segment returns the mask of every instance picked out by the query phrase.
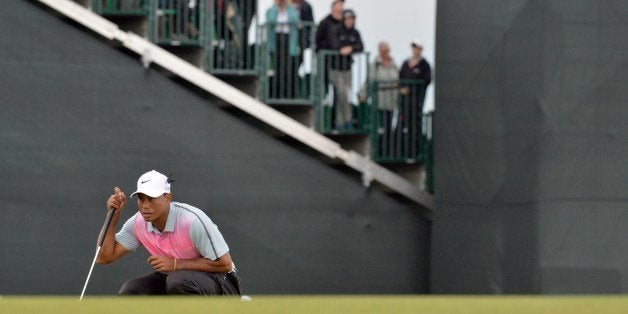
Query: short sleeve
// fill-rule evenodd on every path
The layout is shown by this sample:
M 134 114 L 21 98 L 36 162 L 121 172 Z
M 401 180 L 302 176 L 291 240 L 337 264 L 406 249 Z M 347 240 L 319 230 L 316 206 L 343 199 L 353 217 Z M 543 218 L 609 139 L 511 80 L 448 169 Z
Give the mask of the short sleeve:
M 229 252 L 229 248 L 224 239 L 217 226 L 212 222 L 210 218 L 203 214 L 202 216 L 192 222 L 189 230 L 192 241 L 202 256 L 211 260 L 215 260 Z
M 134 233 L 134 224 L 137 214 L 127 220 L 122 227 L 119 232 L 115 235 L 116 241 L 126 248 L 128 250 L 133 251 L 137 249 L 140 244 L 137 238 Z

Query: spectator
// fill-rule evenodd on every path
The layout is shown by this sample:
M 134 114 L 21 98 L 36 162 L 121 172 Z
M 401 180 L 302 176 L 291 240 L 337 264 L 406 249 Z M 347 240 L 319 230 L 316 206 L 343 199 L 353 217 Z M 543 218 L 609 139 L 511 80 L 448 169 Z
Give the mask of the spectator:
M 331 28 L 332 28 L 341 24 L 344 7 L 344 1 L 340 0 L 333 0 L 331 7 L 331 13 L 319 22 L 315 35 L 316 52 L 323 50 L 327 50 L 331 49 L 330 38 Z M 323 81 L 322 83 L 325 93 L 327 93 L 329 88 L 329 56 L 324 56 L 324 61 L 318 66 L 322 67 L 322 73 L 320 73 Z
M 183 12 L 187 11 L 187 28 L 183 30 L 187 30 L 187 37 L 190 38 L 194 38 L 194 39 L 198 38 L 199 32 L 199 27 L 196 26 L 200 23 L 200 19 L 198 5 L 197 0 L 189 0 L 187 6 L 183 8 Z
M 309 22 L 313 23 L 314 21 L 313 10 L 310 4 L 305 0 L 293 0 L 294 5 L 299 12 L 299 17 L 302 22 Z M 310 26 L 304 26 L 300 32 L 301 38 L 299 42 L 302 44 L 302 49 L 305 49 L 311 47 L 311 32 L 312 30 Z
M 342 24 L 332 27 L 330 31 L 330 38 L 331 48 L 340 52 L 330 60 L 330 78 L 335 90 L 336 109 L 335 124 L 336 129 L 343 129 L 348 130 L 352 129 L 353 122 L 352 117 L 352 108 L 349 102 L 349 95 L 352 84 L 351 72 L 351 68 L 353 61 L 352 54 L 363 51 L 363 43 L 359 32 L 355 27 L 356 16 L 352 10 L 344 10 Z
M 159 40 L 184 40 L 197 39 L 199 34 L 198 26 L 199 20 L 199 12 L 196 0 L 159 0 L 158 7 L 159 12 L 158 17 L 159 30 L 157 36 Z
M 313 10 L 309 2 L 305 0 L 292 0 L 295 7 L 299 12 L 300 19 L 302 23 L 299 27 L 299 42 L 300 50 L 299 61 L 300 67 L 298 71 L 299 78 L 298 97 L 308 99 L 311 94 L 311 89 L 312 57 L 312 49 L 311 49 L 313 41 L 312 36 L 312 31 L 315 26 L 314 21 Z
M 242 42 L 242 47 L 244 48 L 240 53 L 242 57 L 241 60 L 241 64 L 240 68 L 249 69 L 254 69 L 254 55 L 255 47 L 253 44 L 249 45 L 249 41 L 256 39 L 254 38 L 249 38 L 249 32 L 251 28 L 255 28 L 256 26 L 253 22 L 254 17 L 256 16 L 257 8 L 257 0 L 240 0 L 240 7 L 242 18 L 241 32 Z
M 372 82 L 376 81 L 379 83 L 378 88 L 378 94 L 377 105 L 379 110 L 384 110 L 391 111 L 397 108 L 398 104 L 397 98 L 398 94 L 396 93 L 399 74 L 399 70 L 390 54 L 390 45 L 385 41 L 381 41 L 378 45 L 378 55 L 369 66 L 368 82 Z M 365 103 L 367 95 L 366 86 L 364 86 L 360 92 L 360 101 Z
M 332 1 L 331 13 L 322 20 L 319 23 L 315 36 L 316 44 L 316 51 L 328 49 L 332 49 L 329 36 L 331 28 L 336 25 L 340 25 L 343 17 L 344 1 L 338 0 Z
M 431 68 L 428 62 L 422 56 L 423 47 L 419 40 L 415 39 L 411 41 L 412 56 L 404 62 L 401 68 L 399 77 L 400 79 L 400 108 L 403 121 L 405 135 L 409 137 L 410 146 L 405 149 L 409 158 L 416 158 L 419 152 L 418 145 L 421 134 L 421 130 L 423 106 L 425 91 L 431 80 Z M 409 80 L 417 80 L 415 81 L 407 81 Z
M 267 10 L 266 17 L 268 24 L 268 50 L 270 59 L 273 63 L 273 76 L 270 81 L 270 98 L 296 98 L 296 93 L 297 77 L 299 64 L 298 57 L 300 53 L 298 45 L 298 34 L 297 25 L 300 21 L 299 14 L 295 8 L 288 4 L 288 0 L 275 0 L 275 4 Z
M 400 75 L 400 79 L 410 79 L 423 80 L 426 88 L 431 82 L 431 68 L 429 64 L 422 56 L 423 47 L 418 39 L 414 39 L 411 43 L 412 53 L 412 57 L 404 61 L 401 70 Z
M 395 110 L 398 109 L 398 83 L 399 71 L 390 53 L 390 47 L 387 42 L 381 41 L 378 45 L 378 55 L 369 66 L 369 74 L 367 82 L 377 82 L 377 98 L 375 99 L 377 107 L 377 119 L 376 123 L 378 128 L 378 137 L 380 156 L 386 156 L 391 154 L 393 148 L 395 123 L 397 119 L 395 119 Z M 366 102 L 367 96 L 366 85 L 360 93 L 360 102 Z
M 240 53 L 243 47 L 247 43 L 243 41 L 243 23 L 239 5 L 235 0 L 217 0 L 212 2 L 214 13 L 213 31 L 211 32 L 212 40 L 212 44 L 214 52 L 214 67 L 221 68 L 226 68 L 230 69 L 237 68 L 240 61 Z

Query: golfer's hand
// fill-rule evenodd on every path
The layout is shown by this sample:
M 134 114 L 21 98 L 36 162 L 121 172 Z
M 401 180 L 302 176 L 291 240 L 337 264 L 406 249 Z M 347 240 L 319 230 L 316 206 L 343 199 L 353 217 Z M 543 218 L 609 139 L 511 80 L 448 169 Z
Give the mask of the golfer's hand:
M 114 190 L 114 194 L 110 196 L 107 202 L 107 208 L 109 209 L 113 209 L 118 212 L 122 210 L 124 208 L 126 201 L 126 197 L 124 193 L 117 187 L 115 187 Z
M 147 261 L 147 263 L 151 265 L 156 271 L 164 273 L 166 272 L 170 272 L 174 270 L 174 259 L 169 257 L 161 256 L 150 256 Z

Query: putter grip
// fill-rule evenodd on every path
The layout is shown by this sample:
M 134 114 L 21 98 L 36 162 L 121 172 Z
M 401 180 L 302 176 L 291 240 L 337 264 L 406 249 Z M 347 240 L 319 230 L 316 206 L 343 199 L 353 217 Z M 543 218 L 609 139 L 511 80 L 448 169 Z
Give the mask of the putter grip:
M 104 239 L 110 226 L 111 221 L 115 210 L 111 209 L 109 209 L 107 213 L 105 221 L 102 227 L 98 238 L 97 244 L 100 248 L 103 245 Z

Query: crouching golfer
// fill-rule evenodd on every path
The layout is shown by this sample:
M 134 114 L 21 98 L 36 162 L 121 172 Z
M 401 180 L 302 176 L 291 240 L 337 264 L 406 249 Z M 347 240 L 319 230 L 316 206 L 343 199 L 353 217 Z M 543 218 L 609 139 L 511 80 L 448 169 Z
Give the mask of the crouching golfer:
M 97 259 L 98 264 L 107 264 L 115 261 L 142 244 L 151 255 L 147 261 L 156 272 L 132 279 L 124 283 L 119 292 L 122 295 L 178 295 L 182 294 L 205 295 L 241 295 L 240 281 L 229 253 L 229 248 L 217 227 L 207 215 L 199 209 L 189 205 L 172 201 L 173 196 L 170 192 L 171 180 L 164 175 L 154 170 L 142 175 L 137 182 L 137 191 L 130 196 L 137 196 L 138 212 L 125 222 L 120 231 L 114 235 L 114 227 L 125 205 L 126 195 L 117 187 L 107 201 L 107 208 L 115 210 L 112 219 L 112 226 L 108 231 Z

